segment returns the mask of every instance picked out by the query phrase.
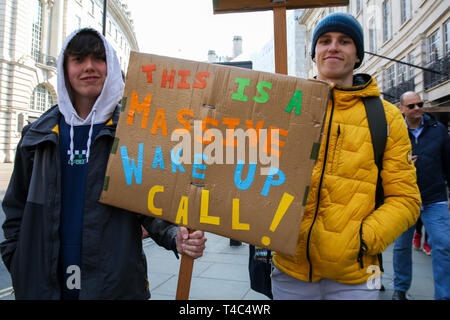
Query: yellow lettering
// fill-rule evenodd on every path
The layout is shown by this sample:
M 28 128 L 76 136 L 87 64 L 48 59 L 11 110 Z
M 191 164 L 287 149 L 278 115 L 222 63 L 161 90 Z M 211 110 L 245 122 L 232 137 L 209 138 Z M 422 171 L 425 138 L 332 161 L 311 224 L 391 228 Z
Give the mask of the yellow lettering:
M 245 223 L 240 223 L 239 220 L 239 199 L 233 199 L 232 212 L 232 229 L 235 230 L 250 230 L 250 225 Z
M 181 224 L 179 223 L 186 225 L 188 224 L 188 197 L 186 196 L 182 196 L 180 200 L 175 223 L 177 224 Z
M 164 186 L 158 185 L 154 185 L 150 190 L 148 194 L 148 208 L 151 213 L 157 215 L 162 215 L 162 209 L 160 208 L 156 208 L 154 205 L 154 199 L 155 193 L 160 192 L 164 192 Z
M 216 225 L 220 225 L 220 217 L 208 216 L 209 200 L 209 190 L 202 190 L 201 198 L 200 219 L 200 223 L 203 223 Z

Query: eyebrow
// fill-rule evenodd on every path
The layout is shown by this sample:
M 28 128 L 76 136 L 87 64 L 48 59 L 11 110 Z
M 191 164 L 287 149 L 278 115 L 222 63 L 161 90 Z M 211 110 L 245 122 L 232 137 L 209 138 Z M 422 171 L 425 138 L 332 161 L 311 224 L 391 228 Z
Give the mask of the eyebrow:
M 336 38 L 341 39 L 352 39 L 351 37 L 345 34 L 341 34 L 343 35 L 340 35 Z M 321 35 L 318 39 L 323 38 L 331 38 L 332 36 L 326 33 L 326 34 Z

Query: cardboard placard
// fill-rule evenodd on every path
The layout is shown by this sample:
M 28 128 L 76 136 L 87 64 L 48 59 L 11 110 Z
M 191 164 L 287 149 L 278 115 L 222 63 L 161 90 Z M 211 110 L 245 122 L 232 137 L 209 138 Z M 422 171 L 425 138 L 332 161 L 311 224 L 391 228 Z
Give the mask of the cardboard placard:
M 318 148 L 330 87 L 324 82 L 238 68 L 132 52 L 130 58 L 120 118 L 106 173 L 104 187 L 100 202 L 186 226 L 192 229 L 207 231 L 291 255 L 295 252 L 307 192 Z
M 341 6 L 349 5 L 349 0 L 282 0 L 278 1 L 274 0 L 268 0 L 264 1 L 258 0 L 212 0 L 214 14 L 223 13 L 245 12 L 266 10 L 281 7 L 288 9 L 313 8 L 318 7 Z

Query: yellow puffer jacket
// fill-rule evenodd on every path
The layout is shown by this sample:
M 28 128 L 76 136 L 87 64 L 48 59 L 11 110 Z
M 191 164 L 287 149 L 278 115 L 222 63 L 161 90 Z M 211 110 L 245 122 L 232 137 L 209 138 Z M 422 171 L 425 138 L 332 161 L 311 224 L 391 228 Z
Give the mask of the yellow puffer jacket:
M 287 274 L 303 281 L 318 282 L 322 277 L 343 283 L 354 284 L 366 282 L 379 264 L 377 255 L 381 253 L 399 236 L 416 222 L 420 212 L 421 200 L 419 190 L 416 183 L 416 170 L 410 159 L 411 153 L 411 146 L 404 119 L 398 108 L 383 100 L 383 104 L 388 125 L 388 136 L 385 148 L 381 175 L 384 189 L 384 204 L 374 211 L 376 186 L 378 170 L 374 161 L 373 148 L 364 105 L 361 98 L 371 96 L 380 96 L 376 82 L 370 75 L 355 75 L 355 80 L 365 84 L 348 88 L 334 87 L 327 111 L 327 116 L 318 159 L 313 171 L 309 192 L 300 231 L 295 257 L 275 253 L 273 259 L 276 267 Z M 361 252 L 363 258 L 358 262 L 358 257 Z

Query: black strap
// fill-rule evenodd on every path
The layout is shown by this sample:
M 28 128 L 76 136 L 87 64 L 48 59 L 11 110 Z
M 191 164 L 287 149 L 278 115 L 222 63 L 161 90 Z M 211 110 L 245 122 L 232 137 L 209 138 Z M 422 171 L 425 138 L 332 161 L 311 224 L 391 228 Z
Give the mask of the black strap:
M 387 139 L 387 123 L 383 106 L 381 99 L 378 97 L 367 97 L 363 99 L 365 107 L 371 135 L 374 152 L 375 162 L 378 168 L 378 176 L 376 194 L 376 208 L 380 206 L 384 201 L 384 192 L 382 186 L 382 182 L 380 174 L 382 169 L 383 156 Z
M 365 107 L 371 135 L 374 152 L 375 162 L 378 168 L 378 175 L 375 202 L 375 209 L 382 205 L 384 202 L 384 191 L 382 185 L 382 180 L 381 175 L 383 156 L 387 139 L 387 133 L 388 127 L 382 102 L 379 97 L 367 97 L 362 99 Z M 378 254 L 378 257 L 381 271 L 384 272 L 382 257 L 382 254 Z

